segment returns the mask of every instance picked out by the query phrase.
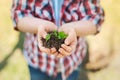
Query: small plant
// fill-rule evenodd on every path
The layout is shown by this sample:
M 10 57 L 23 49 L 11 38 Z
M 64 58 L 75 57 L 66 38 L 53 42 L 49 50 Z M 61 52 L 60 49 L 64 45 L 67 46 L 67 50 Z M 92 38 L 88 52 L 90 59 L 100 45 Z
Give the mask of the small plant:
M 61 46 L 62 43 L 63 45 L 64 41 L 68 35 L 63 32 L 64 31 L 59 32 L 55 30 L 56 31 L 48 32 L 48 33 L 45 39 L 42 38 L 43 43 L 43 47 L 44 46 L 48 48 L 50 48 L 55 47 L 57 51 L 58 51 Z
M 64 39 L 69 35 L 65 34 L 62 30 L 62 32 L 58 32 L 58 37 L 57 35 L 58 39 Z
M 47 34 L 46 39 L 47 42 L 50 38 L 52 36 L 49 34 Z
M 52 34 L 50 33 L 48 33 L 46 37 L 46 41 L 48 41 L 51 37 L 51 35 L 53 35 L 57 38 L 60 39 L 64 39 L 69 35 L 65 34 L 62 30 L 61 32 L 53 31 Z

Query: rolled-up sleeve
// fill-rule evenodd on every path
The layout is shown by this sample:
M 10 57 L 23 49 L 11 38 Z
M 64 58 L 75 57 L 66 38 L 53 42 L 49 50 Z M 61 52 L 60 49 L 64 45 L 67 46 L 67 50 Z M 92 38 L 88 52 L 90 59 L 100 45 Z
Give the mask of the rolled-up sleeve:
M 100 5 L 100 1 L 98 0 L 81 0 L 83 1 L 80 6 L 79 9 L 81 13 L 82 17 L 82 20 L 90 20 L 90 21 L 94 23 L 92 24 L 95 24 L 97 28 L 96 27 L 97 31 L 97 34 L 101 29 L 101 24 L 103 23 L 104 19 L 104 11 L 102 7 Z
M 11 15 L 14 27 L 15 30 L 18 30 L 17 26 L 18 20 L 26 16 L 33 16 L 34 4 L 34 0 L 13 0 L 13 2 L 11 10 Z

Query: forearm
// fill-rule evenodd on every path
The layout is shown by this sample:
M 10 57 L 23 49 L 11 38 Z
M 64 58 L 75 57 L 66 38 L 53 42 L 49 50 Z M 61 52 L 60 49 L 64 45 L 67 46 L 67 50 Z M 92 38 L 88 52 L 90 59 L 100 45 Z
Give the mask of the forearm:
M 78 21 L 70 23 L 71 27 L 73 27 L 75 30 L 77 36 L 85 36 L 89 35 L 94 34 L 97 32 L 96 26 L 90 21 Z
M 49 25 L 50 22 L 50 24 L 53 23 L 46 20 L 41 19 L 33 17 L 25 17 L 23 18 L 19 20 L 18 19 L 17 27 L 19 31 L 24 32 L 35 33 L 36 34 L 38 30 L 38 27 L 42 26 Z M 46 25 L 46 23 L 47 23 L 47 24 Z
M 37 33 L 37 29 L 39 24 L 40 24 L 40 20 L 36 18 L 30 17 L 25 17 L 23 18 L 18 20 L 17 25 L 18 30 L 22 32 L 28 32 L 33 33 Z

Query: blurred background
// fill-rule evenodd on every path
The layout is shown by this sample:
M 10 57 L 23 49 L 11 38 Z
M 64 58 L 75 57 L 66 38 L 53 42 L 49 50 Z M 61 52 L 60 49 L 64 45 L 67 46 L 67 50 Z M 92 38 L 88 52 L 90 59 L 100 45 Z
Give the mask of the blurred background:
M 90 46 L 89 47 L 89 55 L 90 63 L 89 63 L 86 65 L 87 69 L 93 69 L 95 70 L 101 68 L 100 70 L 94 71 L 82 69 L 81 71 L 82 73 L 80 74 L 85 76 L 86 77 L 81 77 L 82 79 L 80 80 L 120 80 L 120 0 L 110 0 L 104 1 L 106 0 L 101 0 L 101 4 L 105 11 L 105 22 L 103 23 L 101 32 L 98 35 L 94 36 L 88 36 L 87 39 Z M 23 33 L 18 32 L 14 30 L 13 31 L 13 27 L 10 15 L 10 10 L 12 2 L 12 0 L 6 0 L 8 1 L 0 0 L 0 80 L 29 80 L 29 72 L 24 58 L 22 54 L 22 46 L 24 38 L 24 37 Z

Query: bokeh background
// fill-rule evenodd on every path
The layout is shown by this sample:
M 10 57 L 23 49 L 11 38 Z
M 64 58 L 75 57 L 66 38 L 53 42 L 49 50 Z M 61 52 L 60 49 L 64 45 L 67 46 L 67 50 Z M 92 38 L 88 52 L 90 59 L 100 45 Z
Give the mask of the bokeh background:
M 105 22 L 103 23 L 101 32 L 98 35 L 94 36 L 88 36 L 87 39 L 90 45 L 90 47 L 89 49 L 92 55 L 97 54 L 103 54 L 106 59 L 107 59 L 110 57 L 112 58 L 110 59 L 109 60 L 109 65 L 106 67 L 98 71 L 94 72 L 88 71 L 84 72 L 84 69 L 83 72 L 86 76 L 86 79 L 81 79 L 84 80 L 120 80 L 120 0 L 101 0 L 101 4 L 105 11 Z M 5 0 L 0 0 L 0 80 L 29 80 L 29 72 L 24 58 L 22 54 L 22 45 L 24 38 L 24 37 L 23 33 L 18 32 L 14 30 L 13 31 L 13 26 L 10 15 L 10 10 L 12 2 L 12 0 L 8 0 L 4 1 Z M 83 75 L 82 72 L 81 75 Z M 94 60 L 94 57 L 93 58 Z

